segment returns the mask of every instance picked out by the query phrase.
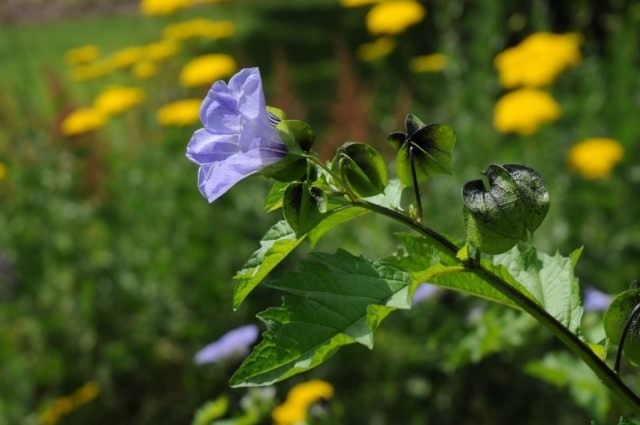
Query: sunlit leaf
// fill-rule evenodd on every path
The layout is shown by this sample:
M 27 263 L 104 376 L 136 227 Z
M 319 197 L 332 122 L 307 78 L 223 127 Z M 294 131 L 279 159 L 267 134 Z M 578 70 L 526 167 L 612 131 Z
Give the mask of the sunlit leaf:
M 258 316 L 269 326 L 260 343 L 231 378 L 231 385 L 236 386 L 269 385 L 317 366 L 333 355 L 341 346 L 358 343 L 369 347 L 373 347 L 373 331 L 387 314 L 396 308 L 409 308 L 407 293 L 410 276 L 399 268 L 380 262 L 354 256 L 345 251 L 341 250 L 334 254 L 315 253 L 301 264 L 298 272 L 290 273 L 274 281 L 269 282 L 269 286 L 285 293 L 283 306 L 269 309 Z

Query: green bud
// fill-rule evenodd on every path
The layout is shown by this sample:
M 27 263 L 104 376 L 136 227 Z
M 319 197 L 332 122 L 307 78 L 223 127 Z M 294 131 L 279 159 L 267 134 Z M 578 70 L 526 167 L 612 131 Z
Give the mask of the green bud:
M 549 204 L 549 194 L 541 177 L 532 169 L 523 165 L 509 164 L 503 166 L 493 164 L 483 173 L 488 181 L 488 188 L 482 180 L 470 181 L 463 186 L 462 193 L 464 207 L 463 211 L 468 241 L 487 254 L 499 254 L 512 248 L 517 242 L 526 240 L 539 226 L 548 212 Z
M 376 195 L 383 192 L 388 182 L 387 172 L 385 162 L 381 155 L 371 146 L 367 144 L 357 143 L 347 143 L 338 149 L 337 156 L 338 166 L 340 174 L 351 192 L 361 197 L 367 197 Z
M 320 222 L 327 210 L 327 198 L 325 193 L 319 188 L 311 185 L 305 182 L 293 182 L 285 189 L 282 206 L 284 217 L 289 225 L 295 232 L 298 237 L 310 231 Z
M 603 322 L 606 335 L 610 342 L 615 345 L 620 345 L 623 330 L 628 319 L 634 307 L 640 303 L 640 289 L 629 289 L 619 294 L 613 299 L 604 316 Z M 626 335 L 623 351 L 629 360 L 636 364 L 640 364 L 640 321 L 637 317 L 631 324 L 629 330 Z

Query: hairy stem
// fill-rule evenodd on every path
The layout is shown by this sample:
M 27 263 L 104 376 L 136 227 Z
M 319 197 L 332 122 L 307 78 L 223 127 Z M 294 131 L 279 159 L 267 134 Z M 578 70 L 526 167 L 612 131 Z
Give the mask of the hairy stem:
M 520 308 L 532 316 L 546 327 L 568 348 L 590 367 L 602 382 L 625 404 L 636 414 L 640 415 L 640 397 L 633 392 L 609 366 L 596 355 L 590 347 L 541 307 L 497 275 L 493 273 L 475 261 L 462 261 L 455 256 L 461 248 L 436 231 L 416 221 L 397 211 L 368 202 L 360 200 L 353 202 L 353 205 L 365 208 L 388 217 L 404 224 L 426 237 L 444 253 L 456 258 L 466 269 L 509 298 Z

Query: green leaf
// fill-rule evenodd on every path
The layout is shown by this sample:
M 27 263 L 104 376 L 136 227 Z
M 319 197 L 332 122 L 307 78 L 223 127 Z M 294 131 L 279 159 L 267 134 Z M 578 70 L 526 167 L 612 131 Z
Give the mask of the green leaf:
M 611 343 L 615 345 L 619 345 L 621 341 L 624 328 L 633 310 L 640 302 L 640 289 L 629 289 L 622 292 L 615 297 L 607 309 L 603 321 L 605 332 Z M 625 338 L 625 343 L 623 347 L 624 354 L 633 362 L 637 364 L 640 363 L 640 333 L 638 332 L 640 325 L 640 321 L 637 317 L 631 323 Z
M 285 190 L 283 198 L 283 210 L 284 216 L 290 226 L 299 237 L 311 230 L 321 221 L 326 212 L 327 198 L 323 191 L 320 188 L 312 186 L 307 183 L 296 182 L 290 184 Z
M 265 200 L 263 208 L 267 212 L 271 212 L 283 207 L 282 205 L 284 193 L 288 184 L 281 182 L 275 182 L 271 188 Z
M 223 395 L 215 400 L 207 403 L 196 411 L 192 425 L 209 425 L 212 421 L 221 417 L 227 412 L 229 405 L 228 399 Z
M 349 207 L 347 208 L 339 208 L 334 211 L 328 211 L 324 218 L 308 233 L 310 245 L 315 246 L 321 237 L 333 228 L 337 226 L 369 212 L 368 210 L 358 207 Z
M 407 119 L 407 137 L 406 141 L 399 150 L 396 161 L 398 176 L 405 186 L 411 186 L 413 181 L 410 160 L 409 149 L 413 146 L 418 182 L 423 181 L 437 174 L 451 174 L 452 164 L 452 153 L 455 143 L 455 134 L 452 128 L 446 125 L 438 124 L 433 124 L 421 127 L 415 131 L 409 132 L 418 124 L 415 122 L 410 124 Z M 397 140 L 397 135 L 393 140 Z
M 574 273 L 574 264 L 571 257 L 565 257 L 557 253 L 553 256 L 537 252 L 533 246 L 517 246 L 508 252 L 493 257 L 494 263 L 505 267 L 511 276 L 527 288 L 541 306 L 562 324 L 573 332 L 578 333 L 583 312 L 580 296 L 578 280 Z
M 575 357 L 565 352 L 549 353 L 541 360 L 528 363 L 525 367 L 526 373 L 560 388 L 567 388 L 578 405 L 586 409 L 589 413 L 600 421 L 605 420 L 610 404 L 610 395 L 608 390 L 584 362 L 576 361 Z
M 366 200 L 377 205 L 398 211 L 403 211 L 402 205 L 402 196 L 404 189 L 404 187 L 399 179 L 391 179 L 387 185 L 383 193 L 370 197 L 366 198 Z
M 462 266 L 448 266 L 438 263 L 423 271 L 417 272 L 412 274 L 412 290 L 417 287 L 420 283 L 427 282 L 450 289 L 462 292 L 514 308 L 520 309 L 513 301 L 489 285 L 483 280 L 467 270 Z M 483 266 L 504 279 L 518 290 L 532 299 L 534 299 L 532 295 L 509 274 L 504 267 L 495 266 L 488 262 L 483 262 Z
M 338 149 L 337 155 L 340 173 L 344 181 L 352 192 L 361 197 L 367 197 L 376 195 L 384 192 L 388 179 L 385 162 L 381 155 L 372 146 L 361 143 L 347 143 Z
M 354 256 L 340 249 L 336 254 L 314 253 L 300 265 L 300 270 L 270 282 L 269 286 L 286 293 L 282 307 L 268 309 L 258 316 L 267 324 L 268 329 L 263 335 L 263 339 L 231 378 L 231 386 L 243 386 L 269 385 L 315 367 L 324 362 L 343 345 L 358 343 L 369 347 L 373 347 L 373 331 L 387 314 L 397 308 L 409 308 L 408 297 L 409 275 L 399 268 L 380 262 Z
M 281 220 L 271 227 L 260 242 L 260 248 L 256 250 L 242 268 L 238 271 L 234 277 L 238 282 L 235 287 L 233 302 L 236 310 L 252 290 L 291 252 L 301 243 L 305 236 L 297 238 L 295 233 L 285 220 Z
M 619 425 L 638 425 L 638 423 L 631 420 L 627 418 L 621 417 L 620 418 L 618 424 Z

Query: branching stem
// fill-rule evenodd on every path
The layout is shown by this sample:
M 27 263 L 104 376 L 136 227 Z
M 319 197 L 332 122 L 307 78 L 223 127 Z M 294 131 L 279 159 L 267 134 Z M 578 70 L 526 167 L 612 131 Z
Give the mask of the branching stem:
M 513 301 L 518 307 L 532 316 L 549 330 L 569 349 L 591 368 L 598 377 L 612 392 L 616 397 L 631 409 L 635 414 L 640 415 L 640 398 L 621 380 L 620 376 L 595 354 L 593 350 L 576 335 L 563 325 L 535 302 L 523 294 L 499 276 L 484 267 L 477 260 L 463 261 L 455 256 L 461 248 L 440 233 L 397 211 L 362 200 L 353 201 L 354 206 L 362 207 L 383 215 L 406 225 L 426 237 L 442 252 L 456 259 L 467 271 L 476 275 L 492 287 Z

